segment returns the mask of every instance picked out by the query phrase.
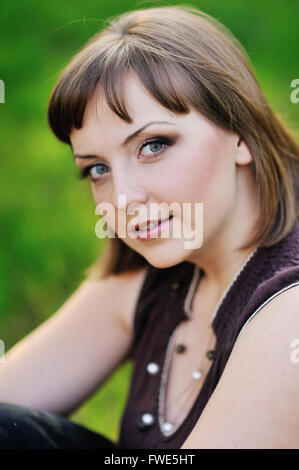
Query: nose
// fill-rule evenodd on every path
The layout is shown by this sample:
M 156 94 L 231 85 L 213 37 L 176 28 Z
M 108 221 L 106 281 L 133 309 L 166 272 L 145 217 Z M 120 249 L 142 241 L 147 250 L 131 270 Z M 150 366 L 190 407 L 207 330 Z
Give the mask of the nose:
M 114 173 L 113 198 L 113 204 L 116 210 L 126 212 L 128 207 L 136 205 L 145 204 L 147 200 L 147 192 L 144 187 L 141 186 L 133 174 L 128 175 L 127 173 L 118 171 L 120 172 Z

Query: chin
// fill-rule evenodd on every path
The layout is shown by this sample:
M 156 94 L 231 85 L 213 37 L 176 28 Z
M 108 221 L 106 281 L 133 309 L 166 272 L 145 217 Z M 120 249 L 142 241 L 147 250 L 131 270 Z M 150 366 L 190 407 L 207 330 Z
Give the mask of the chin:
M 187 253 L 184 249 L 180 254 L 180 250 L 176 249 L 169 250 L 162 247 L 161 246 L 161 250 L 157 250 L 155 253 L 150 251 L 146 252 L 140 253 L 147 261 L 150 265 L 156 268 L 160 269 L 164 269 L 172 267 L 177 265 L 187 260 Z

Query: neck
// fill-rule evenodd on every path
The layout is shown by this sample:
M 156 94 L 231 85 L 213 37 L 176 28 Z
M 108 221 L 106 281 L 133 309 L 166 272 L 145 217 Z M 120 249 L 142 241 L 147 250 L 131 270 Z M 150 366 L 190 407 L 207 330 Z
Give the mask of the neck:
M 258 245 L 254 245 L 246 249 L 241 249 L 242 246 L 248 243 L 253 234 L 258 215 L 258 202 L 253 191 L 253 182 L 245 175 L 245 170 L 241 175 L 239 181 L 239 187 L 242 187 L 243 191 L 239 191 L 236 204 L 231 214 L 219 228 L 215 231 L 217 235 L 203 242 L 202 247 L 189 260 L 203 270 L 203 276 L 202 280 L 208 290 L 214 299 L 220 299 L 224 291 L 228 288 L 251 253 L 255 251 Z
M 202 281 L 204 279 L 205 289 L 209 288 L 209 290 L 215 292 L 215 297 L 220 297 L 222 294 L 229 286 L 244 264 L 257 247 L 256 246 L 249 249 L 240 251 L 235 250 L 223 252 L 217 256 L 214 252 L 212 257 L 206 256 L 195 262 L 198 267 L 203 270 L 203 274 Z

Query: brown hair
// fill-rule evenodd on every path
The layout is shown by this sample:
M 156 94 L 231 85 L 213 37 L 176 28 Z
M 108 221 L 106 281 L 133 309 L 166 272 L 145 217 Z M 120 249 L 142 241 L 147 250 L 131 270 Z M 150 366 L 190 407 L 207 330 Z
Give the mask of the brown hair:
M 190 104 L 211 121 L 221 127 L 237 133 L 247 145 L 253 157 L 252 167 L 260 202 L 260 215 L 254 236 L 243 249 L 254 245 L 271 246 L 288 234 L 297 220 L 299 211 L 299 148 L 293 137 L 270 107 L 256 79 L 247 53 L 239 42 L 226 27 L 207 14 L 189 5 L 156 7 L 131 11 L 109 19 L 103 30 L 92 37 L 88 42 L 72 59 L 60 75 L 50 98 L 48 110 L 48 122 L 55 135 L 63 142 L 71 145 L 69 135 L 73 128 L 80 129 L 88 100 L 96 87 L 104 92 L 105 99 L 113 112 L 128 123 L 133 122 L 125 106 L 123 87 L 124 79 L 128 71 L 133 70 L 154 98 L 166 108 L 176 113 L 188 113 Z M 89 277 L 102 277 L 149 264 L 146 260 L 117 237 L 108 239 L 108 245 L 102 257 L 86 271 Z

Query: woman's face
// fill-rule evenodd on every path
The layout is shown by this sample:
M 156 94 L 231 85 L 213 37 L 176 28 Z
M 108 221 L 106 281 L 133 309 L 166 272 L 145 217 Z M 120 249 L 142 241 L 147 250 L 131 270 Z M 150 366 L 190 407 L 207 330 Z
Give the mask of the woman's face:
M 118 235 L 118 221 L 126 212 L 129 206 L 137 208 L 143 207 L 148 212 L 133 212 L 125 217 L 128 225 L 132 220 L 140 222 L 157 219 L 150 214 L 150 205 L 176 207 L 170 211 L 173 215 L 168 238 L 158 237 L 145 241 L 127 236 L 122 239 L 127 245 L 140 254 L 153 266 L 161 268 L 169 267 L 184 261 L 191 261 L 199 256 L 201 251 L 221 238 L 234 217 L 237 208 L 239 187 L 237 183 L 238 159 L 238 136 L 220 128 L 209 121 L 193 108 L 189 114 L 176 114 L 166 109 L 151 96 L 134 74 L 129 74 L 125 82 L 125 94 L 127 109 L 133 120 L 129 125 L 111 111 L 100 94 L 93 94 L 86 108 L 82 128 L 73 130 L 70 137 L 74 155 L 89 156 L 89 158 L 75 158 L 75 162 L 81 171 L 89 166 L 89 178 L 95 203 L 109 203 L 115 210 L 115 226 L 112 225 L 111 216 L 106 218 L 108 226 L 113 226 Z M 189 223 L 196 232 L 203 231 L 203 246 L 186 249 L 185 242 L 191 240 L 182 233 L 178 238 L 171 237 L 171 225 L 176 221 L 181 223 L 181 227 Z M 190 203 L 192 218 L 183 220 L 183 203 Z M 203 213 L 203 221 L 195 217 L 195 204 L 202 203 Z M 119 206 L 119 195 L 125 196 L 125 206 Z M 242 165 L 249 163 L 250 157 L 246 162 L 243 155 Z M 124 142 L 128 137 L 135 133 L 135 137 Z M 145 129 L 137 134 L 136 131 L 147 125 Z

